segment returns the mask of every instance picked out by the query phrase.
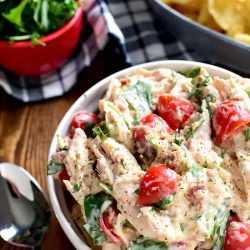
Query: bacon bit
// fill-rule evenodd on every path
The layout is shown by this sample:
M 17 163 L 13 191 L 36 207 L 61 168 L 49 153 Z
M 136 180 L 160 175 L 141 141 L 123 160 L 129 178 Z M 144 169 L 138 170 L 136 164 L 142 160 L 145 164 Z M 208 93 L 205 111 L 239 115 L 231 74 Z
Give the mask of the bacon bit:
M 197 183 L 192 187 L 190 187 L 186 195 L 185 194 L 186 199 L 192 203 L 194 203 L 201 202 L 204 198 L 204 196 L 202 192 L 205 190 L 205 186 L 202 184 L 197 184 Z

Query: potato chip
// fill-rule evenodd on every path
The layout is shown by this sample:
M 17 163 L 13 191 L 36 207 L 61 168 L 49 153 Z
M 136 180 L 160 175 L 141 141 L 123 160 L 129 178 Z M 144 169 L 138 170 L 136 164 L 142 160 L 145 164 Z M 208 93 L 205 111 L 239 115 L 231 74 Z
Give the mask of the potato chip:
M 221 29 L 215 21 L 213 17 L 211 15 L 208 10 L 208 0 L 205 0 L 202 5 L 198 16 L 198 22 L 208 27 L 217 31 L 221 31 Z
M 199 11 L 204 0 L 164 0 L 164 2 L 170 5 L 173 5 L 174 8 L 177 7 L 179 11 L 183 13 L 186 12 L 191 13 L 189 12 L 194 12 Z
M 245 28 L 242 24 L 238 24 L 236 23 L 232 25 L 231 25 L 227 31 L 226 34 L 232 37 L 234 37 L 235 34 L 240 33 L 245 33 Z
M 209 12 L 213 17 L 217 23 L 223 30 L 228 31 L 231 26 L 235 24 L 244 26 L 244 16 L 241 14 L 244 12 L 245 2 L 247 1 L 237 0 L 208 0 L 208 10 Z
M 245 33 L 235 33 L 233 37 L 234 38 L 237 40 L 238 40 L 242 42 L 250 45 L 250 35 Z

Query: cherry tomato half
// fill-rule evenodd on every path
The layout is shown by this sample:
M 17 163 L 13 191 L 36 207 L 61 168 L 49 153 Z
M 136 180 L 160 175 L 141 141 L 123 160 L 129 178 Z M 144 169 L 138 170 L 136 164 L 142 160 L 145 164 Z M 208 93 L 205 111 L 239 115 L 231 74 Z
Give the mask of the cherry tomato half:
M 237 133 L 241 132 L 242 131 L 246 128 L 247 124 L 250 123 L 250 113 L 245 110 L 244 111 L 243 103 L 239 101 L 235 101 L 227 100 L 216 107 L 213 117 L 213 127 L 216 141 L 220 144 L 230 138 Z
M 159 96 L 157 108 L 158 111 L 160 116 L 165 120 L 170 127 L 171 129 L 175 130 L 183 126 L 195 110 L 194 104 L 187 100 L 182 99 L 171 95 L 164 94 L 164 95 Z
M 168 133 L 169 134 L 173 134 L 173 131 L 168 125 L 162 118 L 155 114 L 149 114 L 142 118 L 141 117 L 140 123 L 146 126 L 140 126 L 133 128 L 133 136 L 135 143 L 137 143 L 140 148 L 145 146 L 146 140 L 145 136 L 149 131 L 149 129 L 153 129 L 154 130 L 154 134 L 158 134 L 161 138 L 161 135 Z
M 154 128 L 158 126 L 160 131 L 165 132 L 171 134 L 173 133 L 173 131 L 169 126 L 162 118 L 155 114 L 149 114 L 142 118 L 141 118 L 140 122 L 144 125 L 146 125 L 152 128 Z
M 71 122 L 69 129 L 69 134 L 71 138 L 73 137 L 75 129 L 78 128 L 84 129 L 86 126 L 87 125 L 96 124 L 98 123 L 98 119 L 96 115 L 96 114 L 90 112 L 84 111 L 78 111 L 74 116 Z
M 138 203 L 141 205 L 151 205 L 160 201 L 164 198 L 176 192 L 178 188 L 178 180 L 177 173 L 163 164 L 157 164 L 152 166 L 151 166 L 147 171 L 145 175 L 144 175 L 140 184 L 138 199 Z
M 115 204 L 112 204 L 110 207 L 101 214 L 98 221 L 99 225 L 103 232 L 111 241 L 116 243 L 120 242 L 120 240 L 119 236 L 116 235 L 114 231 L 114 226 L 116 222 L 118 214 L 118 211 Z
M 232 221 L 229 225 L 226 231 L 226 235 L 224 245 L 224 250 L 245 250 L 250 249 L 250 225 L 244 224 L 246 223 L 236 221 Z

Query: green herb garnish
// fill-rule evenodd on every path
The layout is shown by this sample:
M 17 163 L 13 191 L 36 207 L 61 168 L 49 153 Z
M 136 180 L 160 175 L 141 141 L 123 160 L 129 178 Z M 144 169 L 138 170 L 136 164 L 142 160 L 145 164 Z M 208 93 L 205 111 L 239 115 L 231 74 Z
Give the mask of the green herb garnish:
M 99 136 L 101 139 L 103 141 L 107 139 L 107 135 L 105 134 L 104 133 L 101 128 L 100 126 L 96 126 L 92 129 L 94 134 L 94 135 Z
M 84 129 L 84 131 L 88 138 L 89 137 L 93 137 L 93 128 L 95 125 L 95 123 L 90 123 L 85 125 L 83 131 Z
M 221 157 L 224 159 L 226 152 L 226 150 L 225 149 L 221 149 Z
M 204 120 L 202 119 L 201 118 L 198 122 L 198 124 L 196 126 L 192 125 L 186 128 L 185 130 L 185 134 L 184 136 L 186 140 L 191 139 L 194 137 L 194 132 L 195 134 L 196 129 L 204 123 Z
M 84 200 L 84 207 L 86 218 L 86 224 L 83 225 L 84 227 L 92 238 L 95 245 L 102 245 L 107 239 L 106 237 L 100 228 L 99 224 L 98 223 L 99 215 L 100 217 L 104 204 L 106 208 L 106 202 L 109 206 L 112 202 L 110 196 L 108 196 L 105 192 L 101 192 L 96 194 L 91 194 L 85 197 Z
M 126 165 L 123 158 L 120 162 L 123 168 L 126 169 Z
M 152 95 L 151 84 L 146 82 L 142 81 L 139 80 L 137 83 L 131 86 L 124 92 L 124 96 L 128 102 L 134 109 L 136 112 L 136 119 L 140 119 L 145 113 L 150 113 L 151 111 L 151 97 Z
M 194 137 L 194 128 L 191 126 L 189 126 L 189 127 L 185 129 L 185 138 L 186 140 L 191 139 Z
M 168 197 L 162 198 L 164 199 L 160 201 L 153 205 L 157 208 L 162 209 L 163 209 L 163 208 L 172 204 L 174 197 L 174 195 L 169 195 Z
M 201 167 L 198 167 L 194 165 L 190 167 L 189 170 L 193 176 L 193 177 L 198 178 L 199 178 L 201 173 L 202 169 Z
M 133 126 L 139 126 L 140 125 L 140 121 L 136 120 L 135 119 L 132 123 Z
M 153 250 L 151 249 L 158 250 L 167 250 L 168 248 L 168 244 L 167 242 L 155 241 L 149 238 L 146 238 L 142 237 L 138 239 L 137 240 L 132 242 L 130 248 L 128 249 L 133 250 L 150 250 L 148 249 Z
M 201 68 L 193 68 L 195 69 L 191 69 L 183 73 L 182 74 L 187 77 L 192 78 L 197 77 L 200 73 Z
M 180 228 L 183 233 L 184 230 L 184 223 L 179 223 Z
M 123 225 L 125 228 L 129 228 L 135 230 L 134 226 L 127 220 L 126 220 Z
M 77 183 L 77 184 L 74 185 L 73 188 L 75 192 L 77 192 L 81 189 L 81 185 Z
M 138 187 L 134 192 L 134 194 L 139 194 L 139 190 L 140 191 Z
M 105 184 L 101 182 L 98 184 L 103 188 L 106 193 L 112 196 L 112 188 Z
M 178 145 L 179 146 L 181 146 L 183 142 L 183 139 L 178 138 L 179 132 L 179 131 L 177 128 L 175 131 L 174 143 Z
M 250 128 L 248 128 L 244 131 L 245 141 L 246 142 L 250 140 Z
M 55 161 L 52 160 L 48 163 L 47 168 L 47 175 L 51 175 L 56 174 L 56 173 L 61 171 L 64 167 L 64 165 L 60 163 L 55 162 Z

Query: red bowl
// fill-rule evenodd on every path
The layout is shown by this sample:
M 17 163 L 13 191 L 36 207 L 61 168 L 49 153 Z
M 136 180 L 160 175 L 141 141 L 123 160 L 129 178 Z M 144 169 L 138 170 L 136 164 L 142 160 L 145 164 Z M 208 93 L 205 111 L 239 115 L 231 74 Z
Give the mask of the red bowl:
M 7 41 L 0 41 L 0 64 L 2 67 L 19 75 L 28 76 L 38 76 L 44 73 L 48 73 L 57 69 L 65 63 L 75 49 L 79 39 L 82 27 L 83 12 L 82 8 L 79 8 L 74 15 L 65 25 L 54 32 L 40 39 L 40 40 L 46 44 L 46 46 L 37 45 L 33 46 L 32 45 L 31 41 L 27 41 L 15 42 L 11 43 Z

